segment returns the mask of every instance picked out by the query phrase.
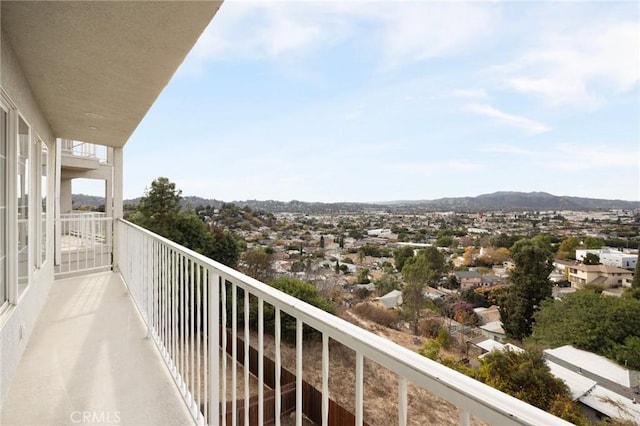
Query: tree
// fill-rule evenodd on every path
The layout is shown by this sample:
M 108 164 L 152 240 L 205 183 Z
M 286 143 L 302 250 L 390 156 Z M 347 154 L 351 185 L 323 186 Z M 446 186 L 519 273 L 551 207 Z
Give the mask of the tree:
M 147 229 L 212 259 L 228 266 L 234 267 L 239 259 L 240 247 L 237 239 L 234 234 L 225 229 L 217 227 L 209 229 L 194 211 L 181 211 L 181 191 L 176 188 L 175 183 L 171 182 L 166 178 L 160 177 L 153 181 L 150 188 L 141 199 L 135 213 L 131 215 L 130 220 L 135 223 Z
M 474 263 L 474 257 L 477 251 L 473 246 L 468 246 L 464 249 L 463 260 L 464 265 L 468 266 L 472 266 Z
M 505 333 L 508 337 L 519 340 L 530 335 L 534 320 L 534 314 L 543 300 L 551 296 L 552 290 L 552 284 L 548 277 L 553 268 L 552 263 L 552 252 L 548 244 L 538 239 L 522 239 L 515 243 L 511 250 L 512 256 L 516 265 L 510 274 L 511 285 L 507 290 L 500 304 L 501 319 Z
M 370 292 L 367 288 L 361 287 L 363 288 L 359 288 L 356 292 L 356 297 L 357 295 L 358 299 L 363 300 L 367 298 L 370 294 Z
M 638 256 L 638 257 L 631 286 L 630 288 L 626 288 L 624 294 L 625 297 L 632 298 L 640 300 L 640 250 Z
M 151 183 L 151 188 L 147 189 L 141 198 L 136 211 L 131 218 L 132 221 L 149 230 L 167 238 L 172 239 L 172 230 L 175 224 L 174 220 L 181 208 L 181 191 L 177 189 L 175 183 L 171 182 L 165 177 L 159 177 Z
M 476 379 L 539 408 L 548 411 L 557 399 L 571 400 L 571 396 L 568 388 L 563 381 L 554 377 L 551 373 L 541 353 L 536 351 L 527 351 L 519 352 L 508 350 L 489 351 L 480 361 L 482 365 L 475 371 Z
M 453 290 L 455 289 L 459 289 L 460 288 L 460 284 L 454 274 L 451 274 L 446 280 L 443 284 L 442 287 Z
M 395 276 L 386 274 L 378 279 L 373 283 L 376 288 L 378 295 L 382 296 L 392 291 L 400 288 L 400 284 L 398 280 Z
M 234 233 L 221 227 L 215 227 L 209 231 L 212 238 L 206 238 L 209 244 L 207 248 L 203 253 L 206 256 L 221 263 L 231 267 L 236 267 L 240 254 L 240 247 L 237 238 Z
M 588 253 L 584 256 L 583 260 L 583 264 L 586 265 L 599 265 L 600 263 L 600 257 L 593 253 Z
M 357 283 L 362 284 L 368 284 L 371 282 L 369 278 L 369 269 L 367 268 L 363 268 L 358 271 L 357 282 Z
M 272 265 L 273 261 L 273 256 L 269 254 L 264 250 L 259 248 L 255 248 L 244 253 L 241 257 L 242 261 L 240 266 L 240 270 L 247 275 L 258 280 L 266 283 L 273 279 L 275 272 Z
M 516 242 L 522 238 L 522 236 L 516 235 L 509 235 L 502 233 L 496 237 L 494 243 L 495 246 L 498 247 L 509 248 L 513 246 Z
M 638 256 L 636 266 L 635 268 L 634 275 L 632 283 L 632 288 L 639 289 L 640 289 L 640 251 L 639 249 Z
M 321 235 L 319 245 L 319 246 L 322 250 L 325 246 L 325 240 L 323 235 Z
M 603 247 L 604 245 L 604 241 L 598 238 L 592 237 L 586 237 L 584 241 L 584 245 L 586 249 L 599 249 Z
M 403 289 L 403 302 L 402 309 L 407 319 L 413 326 L 414 334 L 418 334 L 418 323 L 421 315 L 421 311 L 425 305 L 424 287 L 426 284 L 436 282 L 442 274 L 445 266 L 443 255 L 434 247 L 429 247 L 422 250 L 416 255 L 406 260 L 402 269 L 402 276 L 405 282 Z
M 477 289 L 470 288 L 460 292 L 460 296 L 461 300 L 467 301 L 475 307 L 489 307 L 490 304 L 486 297 L 475 290 Z
M 403 302 L 401 308 L 404 315 L 407 320 L 412 326 L 414 334 L 418 335 L 418 324 L 421 316 L 421 312 L 425 305 L 426 299 L 423 290 L 423 286 L 417 282 L 412 282 L 404 284 L 402 291 L 402 298 Z
M 442 275 L 445 269 L 445 265 L 444 256 L 434 247 L 429 247 L 419 251 L 417 255 L 406 260 L 402 269 L 402 276 L 405 282 L 413 284 L 418 284 L 423 286 L 429 283 L 436 283 Z
M 454 246 L 454 241 L 452 237 L 447 235 L 443 235 L 439 237 L 438 237 L 436 241 L 436 245 L 439 247 L 450 247 Z
M 575 252 L 580 243 L 579 239 L 575 237 L 568 237 L 562 241 L 559 246 L 558 250 L 557 255 L 560 259 L 567 260 L 575 260 Z
M 410 258 L 414 256 L 414 249 L 409 246 L 404 246 L 394 250 L 393 254 L 395 265 L 397 271 L 401 271 L 404 266 L 405 262 Z
M 435 340 L 429 338 L 418 351 L 419 354 L 428 358 L 432 360 L 438 361 L 440 357 L 439 356 L 440 351 L 441 347 L 439 343 Z
M 318 308 L 330 313 L 335 313 L 335 306 L 328 300 L 322 297 L 316 287 L 309 283 L 295 278 L 287 277 L 283 277 L 274 280 L 269 284 L 274 288 Z M 281 313 L 281 333 L 284 340 L 291 341 L 295 341 L 296 333 L 296 319 L 287 314 Z M 265 302 L 264 307 L 264 326 L 266 331 L 273 332 L 275 329 L 275 308 L 271 305 Z M 258 308 L 256 299 L 252 297 L 252 303 L 250 315 L 250 320 L 253 327 L 257 327 L 258 317 Z M 305 337 L 315 337 L 321 335 L 318 331 L 305 324 L 303 328 L 303 333 Z
M 640 369 L 640 353 L 635 350 L 639 348 L 640 338 L 640 300 L 629 298 L 603 297 L 595 292 L 587 290 L 580 290 L 565 297 L 561 300 L 548 299 L 542 302 L 539 310 L 535 315 L 535 324 L 530 338 L 532 342 L 553 347 L 565 345 L 570 345 L 605 356 L 631 368 Z
M 454 303 L 453 308 L 453 312 L 454 314 L 453 319 L 458 322 L 464 324 L 474 325 L 478 322 L 478 318 L 474 310 L 474 305 L 470 303 L 463 300 L 459 300 Z

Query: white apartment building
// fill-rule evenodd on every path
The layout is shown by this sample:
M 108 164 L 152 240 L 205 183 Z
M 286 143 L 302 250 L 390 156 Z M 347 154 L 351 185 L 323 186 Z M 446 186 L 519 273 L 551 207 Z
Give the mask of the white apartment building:
M 374 362 L 397 378 L 397 392 L 389 396 L 400 425 L 408 423 L 409 382 L 453 404 L 461 425 L 468 425 L 473 415 L 491 424 L 512 425 L 569 424 L 542 411 L 270 287 L 130 223 L 122 219 L 123 146 L 220 7 L 220 2 L 202 1 L 104 2 L 42 2 L 1 0 L 0 5 L 1 30 L 0 97 L 0 389 L 0 424 L 116 423 L 123 425 L 156 424 L 264 424 L 294 410 L 298 426 L 309 409 L 320 413 L 316 423 L 329 424 L 331 365 L 329 351 L 337 341 L 354 353 L 354 367 L 344 379 L 353 384 L 352 408 L 355 425 L 371 422 L 364 402 L 372 390 L 365 380 L 365 363 Z M 105 214 L 85 216 L 70 212 L 70 181 L 78 176 L 104 180 L 107 197 Z M 320 398 L 304 405 L 303 375 L 310 366 L 304 363 L 303 324 L 321 332 Z M 282 357 L 280 312 L 295 318 L 296 330 L 295 356 Z M 263 318 L 266 303 L 277 312 L 273 335 L 267 334 Z M 258 323 L 255 336 L 249 334 L 249 297 L 257 303 Z M 266 374 L 265 338 L 274 341 L 273 375 Z M 250 372 L 249 354 L 257 353 L 257 366 Z
M 633 253 L 625 251 L 621 251 L 608 247 L 600 249 L 577 249 L 575 256 L 577 260 L 582 262 L 587 253 L 591 253 L 598 256 L 602 264 L 630 270 L 634 270 L 636 266 L 638 257 L 637 252 Z

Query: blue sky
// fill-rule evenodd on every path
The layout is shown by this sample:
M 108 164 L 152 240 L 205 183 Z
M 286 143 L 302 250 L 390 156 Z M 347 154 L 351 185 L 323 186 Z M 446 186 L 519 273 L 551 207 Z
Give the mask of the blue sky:
M 125 148 L 125 198 L 139 197 L 154 178 L 165 175 L 187 194 L 228 201 L 254 199 L 321 201 L 372 201 L 470 196 L 502 190 L 544 191 L 559 195 L 640 200 L 640 6 L 636 1 L 622 3 L 600 2 L 462 2 L 238 1 L 227 1 L 133 135 Z

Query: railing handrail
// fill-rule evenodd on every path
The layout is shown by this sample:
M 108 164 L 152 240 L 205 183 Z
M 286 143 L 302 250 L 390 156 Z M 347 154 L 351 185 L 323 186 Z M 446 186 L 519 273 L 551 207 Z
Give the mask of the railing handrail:
M 99 152 L 99 147 L 104 147 L 104 146 L 88 142 L 69 140 L 63 140 L 61 151 L 64 154 L 77 157 L 86 158 L 97 159 L 101 162 L 105 162 L 107 160 L 106 155 L 101 149 Z
M 77 218 L 107 218 L 106 212 L 99 212 L 89 211 L 75 210 L 77 211 L 72 211 L 68 213 L 60 213 L 60 219 Z
M 540 425 L 544 424 L 567 425 L 571 424 L 542 410 L 486 385 L 410 350 L 293 297 L 220 263 L 123 219 L 118 221 L 168 246 L 185 257 L 215 269 L 222 278 L 237 282 L 237 286 L 261 298 L 266 302 L 299 319 L 319 331 L 326 333 L 331 338 L 357 351 L 391 371 L 407 379 L 478 417 L 495 419 L 497 414 L 506 424 Z
M 86 142 L 71 140 L 63 142 L 62 152 L 69 153 L 73 155 L 84 157 L 96 157 L 96 144 Z

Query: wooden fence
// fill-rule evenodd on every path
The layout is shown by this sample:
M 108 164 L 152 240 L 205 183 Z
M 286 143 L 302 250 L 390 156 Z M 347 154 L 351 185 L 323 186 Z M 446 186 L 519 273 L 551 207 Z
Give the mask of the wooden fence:
M 263 416 L 265 424 L 273 424 L 275 420 L 275 393 L 276 371 L 275 362 L 267 357 L 263 356 L 264 384 L 270 388 L 264 395 Z M 322 392 L 303 379 L 302 384 L 303 414 L 315 424 L 322 424 Z M 296 376 L 285 368 L 281 368 L 281 415 L 285 415 L 295 411 L 296 407 Z M 355 424 L 355 415 L 329 398 L 328 424 L 338 426 L 351 426 Z M 251 397 L 249 403 L 249 424 L 257 424 L 258 416 L 258 395 Z M 249 345 L 249 370 L 254 376 L 258 377 L 258 351 Z M 236 409 L 237 424 L 244 424 L 244 400 L 237 399 Z M 237 362 L 244 365 L 244 341 L 238 336 L 237 341 Z M 228 401 L 226 405 L 226 421 L 230 425 L 233 415 L 232 402 Z M 227 343 L 227 353 L 231 356 L 233 334 L 226 329 Z M 221 332 L 221 336 L 225 334 Z

